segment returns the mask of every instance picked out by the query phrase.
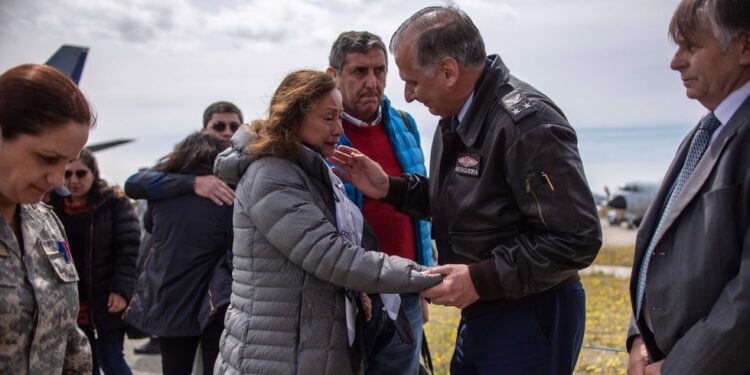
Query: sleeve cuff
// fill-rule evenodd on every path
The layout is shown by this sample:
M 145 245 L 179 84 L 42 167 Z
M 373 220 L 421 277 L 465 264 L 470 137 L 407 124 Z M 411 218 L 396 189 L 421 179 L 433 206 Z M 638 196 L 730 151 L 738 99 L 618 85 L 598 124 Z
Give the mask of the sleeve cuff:
M 494 258 L 490 258 L 476 263 L 469 264 L 469 271 L 472 282 L 477 292 L 481 299 L 497 299 L 503 296 L 500 287 L 500 279 L 495 268 Z
M 391 205 L 398 206 L 399 201 L 403 199 L 403 192 L 408 189 L 408 177 L 404 176 L 388 176 L 389 182 L 389 188 L 387 193 L 385 197 L 380 200 L 383 202 Z

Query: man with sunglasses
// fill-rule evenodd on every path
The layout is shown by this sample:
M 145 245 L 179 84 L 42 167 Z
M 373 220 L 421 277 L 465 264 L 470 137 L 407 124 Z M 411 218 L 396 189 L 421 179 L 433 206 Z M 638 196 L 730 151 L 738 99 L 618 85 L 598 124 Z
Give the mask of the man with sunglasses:
M 160 172 L 149 169 L 144 169 L 128 178 L 125 184 L 125 191 L 128 196 L 134 199 L 158 200 L 191 193 L 210 199 L 217 205 L 233 204 L 234 198 L 234 191 L 221 180 L 212 175 L 200 176 L 175 174 Z M 243 119 L 241 110 L 231 102 L 221 101 L 212 104 L 205 109 L 203 116 L 203 132 L 229 144 L 229 140 L 242 123 Z
M 242 114 L 238 107 L 231 103 L 225 101 L 222 101 L 211 104 L 204 112 L 203 119 L 203 132 L 228 143 L 231 138 L 236 131 L 242 124 Z

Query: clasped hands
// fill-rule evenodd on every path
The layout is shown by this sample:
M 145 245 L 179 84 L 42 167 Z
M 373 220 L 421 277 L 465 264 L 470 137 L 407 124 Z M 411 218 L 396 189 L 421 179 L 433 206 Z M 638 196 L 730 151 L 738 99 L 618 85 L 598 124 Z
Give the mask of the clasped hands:
M 428 274 L 439 274 L 443 275 L 443 279 L 441 283 L 420 292 L 420 295 L 424 298 L 430 299 L 432 303 L 440 305 L 451 306 L 463 309 L 479 299 L 479 296 L 473 283 L 469 271 L 469 266 L 464 264 L 449 264 L 431 268 L 424 272 Z

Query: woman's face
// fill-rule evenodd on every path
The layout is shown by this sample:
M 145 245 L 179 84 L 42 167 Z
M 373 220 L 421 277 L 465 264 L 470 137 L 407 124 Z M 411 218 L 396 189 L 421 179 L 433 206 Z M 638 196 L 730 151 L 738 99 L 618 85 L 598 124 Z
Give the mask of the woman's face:
M 321 153 L 324 157 L 328 157 L 332 155 L 343 132 L 341 117 L 343 111 L 341 94 L 336 88 L 325 94 L 302 119 L 300 125 L 298 132 L 302 141 L 310 145 L 320 148 Z
M 46 130 L 36 135 L 22 134 L 11 140 L 5 140 L 0 135 L 0 169 L 3 175 L 0 179 L 0 205 L 28 204 L 40 202 L 43 195 L 54 187 L 62 185 L 65 168 L 69 161 L 76 159 L 87 140 L 90 127 L 72 121 Z
M 65 167 L 65 186 L 70 191 L 72 199 L 84 199 L 90 190 L 94 181 L 94 173 L 79 159 L 71 162 Z

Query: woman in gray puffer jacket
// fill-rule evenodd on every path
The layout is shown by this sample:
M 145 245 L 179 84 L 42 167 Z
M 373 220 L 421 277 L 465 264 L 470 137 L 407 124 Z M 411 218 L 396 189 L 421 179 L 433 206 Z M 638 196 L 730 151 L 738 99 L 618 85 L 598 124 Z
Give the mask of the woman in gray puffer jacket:
M 237 187 L 234 211 L 234 269 L 231 301 L 226 316 L 219 357 L 215 366 L 215 374 L 353 374 L 361 371 L 361 366 L 352 354 L 353 326 L 353 291 L 373 293 L 414 293 L 439 283 L 440 277 L 422 274 L 423 267 L 403 258 L 389 256 L 378 251 L 373 238 L 355 205 L 347 200 L 340 180 L 333 174 L 323 158 L 332 155 L 343 129 L 341 123 L 342 107 L 341 96 L 331 78 L 322 72 L 304 70 L 290 73 L 275 92 L 269 110 L 269 118 L 255 121 L 249 126 L 243 126 L 232 139 L 233 146 L 217 158 L 214 174 Z

